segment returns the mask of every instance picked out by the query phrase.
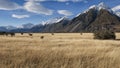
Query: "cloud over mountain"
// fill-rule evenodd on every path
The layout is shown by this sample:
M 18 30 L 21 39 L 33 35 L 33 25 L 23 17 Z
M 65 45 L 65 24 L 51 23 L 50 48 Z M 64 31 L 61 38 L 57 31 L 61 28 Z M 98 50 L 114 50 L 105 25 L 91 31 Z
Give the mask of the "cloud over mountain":
M 54 10 L 49 10 L 51 9 L 46 8 L 39 3 L 34 1 L 29 1 L 24 4 L 24 9 L 28 11 L 29 12 L 40 14 L 48 15 L 52 15 L 53 11 Z
M 69 16 L 73 15 L 72 12 L 71 12 L 67 10 L 58 10 L 57 12 L 62 15 Z
M 22 8 L 21 6 L 20 6 L 16 3 L 9 0 L 0 0 L 0 10 L 14 10 Z
M 74 2 L 82 2 L 87 3 L 89 1 L 85 0 L 57 0 L 55 1 L 62 2 L 69 2 L 67 1 Z
M 41 3 L 41 2 L 46 1 L 48 0 L 23 0 L 25 1 L 24 4 L 20 6 L 21 5 L 19 5 L 15 2 L 8 0 L 0 0 L 0 10 L 13 10 L 22 9 L 23 11 L 23 9 L 29 12 L 39 14 L 48 15 L 52 15 L 53 14 L 53 10 L 43 6 Z M 69 16 L 73 15 L 72 14 L 70 11 L 66 10 L 58 10 L 57 12 L 62 15 Z M 69 2 L 67 1 L 75 2 L 79 2 L 88 1 L 86 0 L 54 0 L 52 1 L 63 2 Z M 12 16 L 18 18 L 20 17 L 13 14 Z
M 22 19 L 23 18 L 27 18 L 31 16 L 27 15 L 20 15 L 12 14 L 12 17 L 15 18 Z
M 9 0 L 0 0 L 0 10 L 17 10 L 17 9 L 23 9 L 29 12 L 32 12 L 32 13 L 37 13 L 37 14 L 52 15 L 53 12 L 54 11 L 43 6 L 42 4 L 40 4 L 40 2 L 36 2 L 37 0 L 35 1 L 35 0 L 29 0 L 25 2 L 23 6 L 18 5 L 18 4 Z M 41 1 L 42 1 L 42 0 Z M 43 1 L 44 1 L 44 0 Z
M 52 1 L 65 2 L 69 2 L 67 1 L 74 2 L 87 2 L 87 0 L 24 0 L 27 1 L 42 1 L 40 2 L 45 1 Z

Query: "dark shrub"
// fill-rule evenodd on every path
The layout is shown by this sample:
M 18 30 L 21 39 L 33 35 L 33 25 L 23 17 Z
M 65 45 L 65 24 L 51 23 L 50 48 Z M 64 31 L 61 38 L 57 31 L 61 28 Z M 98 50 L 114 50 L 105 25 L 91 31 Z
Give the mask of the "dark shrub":
M 15 36 L 15 33 L 8 33 L 12 36 L 11 37 Z
M 82 31 L 80 34 L 81 35 L 83 35 Z
M 51 33 L 51 35 L 54 35 L 54 33 Z
M 45 37 L 43 36 L 39 37 L 42 39 Z
M 33 36 L 33 34 L 31 33 L 29 33 L 29 36 Z
M 22 36 L 24 33 L 21 33 Z
M 98 31 L 94 33 L 94 39 L 115 39 L 116 37 L 115 32 L 108 30 L 101 30 L 103 31 Z

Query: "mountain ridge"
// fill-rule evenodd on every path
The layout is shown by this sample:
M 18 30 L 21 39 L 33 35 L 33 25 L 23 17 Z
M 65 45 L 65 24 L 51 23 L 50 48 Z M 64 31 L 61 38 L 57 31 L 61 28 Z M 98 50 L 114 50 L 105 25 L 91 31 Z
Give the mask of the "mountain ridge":
M 77 26 L 80 22 L 82 24 L 77 27 L 79 28 L 74 29 L 72 32 L 94 32 L 100 30 L 104 29 L 102 28 L 107 29 L 115 29 L 115 26 L 119 24 L 120 24 L 120 18 L 115 14 L 114 14 L 112 10 L 103 3 L 101 3 L 97 5 L 93 5 L 92 8 L 90 5 L 90 8 L 82 13 L 76 17 L 71 20 L 73 21 L 71 21 L 66 29 L 67 32 L 71 32 L 70 30 L 76 27 L 76 24 Z
M 94 32 L 99 30 L 106 29 L 117 31 L 117 32 L 120 31 L 120 29 L 118 28 L 116 28 L 116 26 L 119 27 L 120 23 L 120 17 L 116 15 L 114 11 L 102 2 L 103 3 L 101 3 L 97 5 L 93 5 L 91 6 L 86 10 L 82 13 L 78 14 L 77 16 L 70 20 L 68 18 L 64 17 L 55 18 L 47 21 L 45 21 L 41 24 L 38 24 L 33 26 L 29 28 L 25 28 L 25 27 L 23 28 L 11 30 L 13 32 L 48 32 L 46 33 L 53 32 Z

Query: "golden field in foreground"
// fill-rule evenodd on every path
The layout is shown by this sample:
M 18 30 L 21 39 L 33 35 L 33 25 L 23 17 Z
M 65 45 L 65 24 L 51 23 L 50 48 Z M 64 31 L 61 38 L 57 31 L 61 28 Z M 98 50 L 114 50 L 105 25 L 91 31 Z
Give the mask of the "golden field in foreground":
M 52 35 L 49 33 L 37 33 L 32 35 L 34 36 L 32 37 L 31 37 L 27 34 L 22 35 L 17 33 L 15 37 L 12 37 L 0 36 L 0 68 L 120 68 L 120 34 L 118 33 L 116 34 L 117 38 L 117 40 L 94 40 L 93 38 L 93 34 L 89 33 L 85 33 L 82 35 L 79 34 L 81 33 L 56 33 L 53 35 Z M 41 40 L 41 36 L 44 36 L 43 40 L 42 38 Z

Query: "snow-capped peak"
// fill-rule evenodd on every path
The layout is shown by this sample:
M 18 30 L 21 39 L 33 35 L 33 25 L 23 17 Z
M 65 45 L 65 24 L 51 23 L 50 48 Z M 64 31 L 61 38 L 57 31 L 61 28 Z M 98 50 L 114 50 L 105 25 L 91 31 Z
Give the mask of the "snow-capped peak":
M 98 10 L 104 9 L 109 10 L 110 8 L 103 2 L 101 2 L 101 3 L 97 5 Z
M 56 23 L 61 21 L 65 19 L 66 19 L 66 17 L 62 17 L 56 21 Z
M 42 24 L 43 25 L 50 24 L 57 23 L 67 18 L 65 17 L 57 17 L 59 18 L 54 18 L 46 21 L 42 21 L 41 25 Z
M 88 8 L 90 9 L 95 8 L 96 10 L 97 6 L 95 5 L 93 5 Z
M 17 26 L 17 28 L 24 28 L 28 29 L 33 27 L 35 25 L 31 23 L 26 23 L 28 24 L 24 24 L 20 26 Z
M 119 18 L 120 16 L 120 12 L 115 12 L 115 13 Z
M 4 26 L 7 27 L 5 28 L 9 30 L 16 29 L 16 27 L 12 26 Z
M 88 10 L 86 11 L 89 11 L 91 9 L 95 9 L 99 11 L 102 9 L 103 9 L 107 10 L 111 12 L 111 9 L 103 2 L 99 3 L 98 5 L 94 5 L 90 6 Z
M 100 11 L 102 9 L 108 10 L 108 11 L 112 13 L 112 12 L 111 8 L 110 8 L 103 2 L 99 3 L 98 5 L 94 5 L 90 6 L 87 10 L 82 13 L 79 13 L 76 17 L 80 15 L 81 14 L 88 12 L 90 9 L 94 9 L 98 11 Z

